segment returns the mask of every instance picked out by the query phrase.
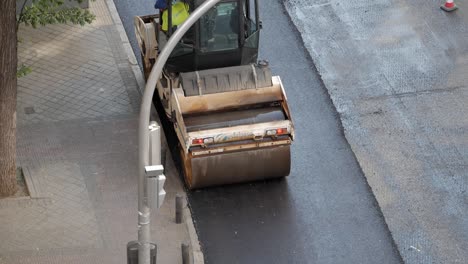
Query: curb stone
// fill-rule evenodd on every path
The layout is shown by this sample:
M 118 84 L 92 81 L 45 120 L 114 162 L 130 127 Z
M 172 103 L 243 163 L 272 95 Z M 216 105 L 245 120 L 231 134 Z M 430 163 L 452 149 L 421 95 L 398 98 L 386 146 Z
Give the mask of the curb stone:
M 118 12 L 113 0 L 105 0 L 113 21 L 116 26 L 117 30 L 119 33 L 122 43 L 127 54 L 130 65 L 135 77 L 138 84 L 140 95 L 142 95 L 145 87 L 145 81 L 142 74 L 137 62 L 136 57 L 134 53 L 124 28 Z
M 193 219 L 192 219 L 190 210 L 187 205 L 187 199 L 183 211 L 183 217 L 184 217 L 187 228 L 188 233 L 190 238 L 190 242 L 193 264 L 203 264 L 204 262 L 204 256 L 200 246 L 199 240 L 193 223 Z
M 142 95 L 145 88 L 145 81 L 143 75 L 137 62 L 136 57 L 131 46 L 127 35 L 124 28 L 118 12 L 113 0 L 105 0 L 113 21 L 118 31 L 132 70 L 137 81 L 140 95 Z M 187 231 L 189 235 L 192 259 L 192 264 L 204 264 L 204 257 L 200 247 L 199 239 L 194 226 L 190 211 L 187 205 L 187 199 L 185 194 L 185 204 L 183 212 L 183 217 L 185 221 Z M 155 113 L 153 105 L 153 111 Z

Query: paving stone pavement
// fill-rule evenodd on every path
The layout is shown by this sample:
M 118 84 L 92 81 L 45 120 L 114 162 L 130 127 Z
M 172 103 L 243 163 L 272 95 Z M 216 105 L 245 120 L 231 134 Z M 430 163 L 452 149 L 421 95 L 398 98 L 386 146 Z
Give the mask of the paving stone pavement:
M 99 234 L 95 215 L 79 165 L 69 161 L 52 163 L 48 166 L 44 166 L 31 170 L 31 176 L 43 178 L 41 182 L 44 189 L 41 200 L 18 200 L 7 205 L 3 205 L 0 211 L 0 225 L 11 227 L 0 229 L 0 237 L 13 239 L 5 239 L 0 245 L 0 252 L 35 249 L 37 250 L 68 247 L 102 247 L 102 240 Z
M 132 112 L 137 106 L 136 83 L 127 84 L 121 75 L 121 71 L 128 71 L 128 60 L 115 27 L 113 24 L 104 1 L 96 1 L 91 4 L 91 9 L 96 11 L 97 21 L 91 25 L 83 27 L 79 25 L 53 25 L 36 29 L 22 25 L 19 32 L 19 63 L 32 67 L 32 72 L 25 77 L 18 80 L 18 124 L 22 125 L 28 123 L 65 120 L 80 118 L 88 118 Z
M 126 263 L 126 244 L 137 237 L 137 183 L 135 174 L 137 161 L 137 131 L 139 99 L 138 84 L 132 71 L 119 34 L 104 0 L 90 1 L 90 10 L 98 17 L 94 23 L 83 27 L 75 25 L 52 25 L 35 29 L 21 26 L 19 32 L 20 45 L 18 50 L 20 62 L 32 68 L 32 73 L 18 80 L 17 129 L 17 162 L 33 183 L 31 197 L 0 199 L 0 264 L 39 263 Z M 175 213 L 173 206 L 176 193 L 183 193 L 183 187 L 172 160 L 168 160 L 166 167 L 167 180 L 165 186 L 167 197 L 157 216 L 153 217 L 151 226 L 154 240 L 158 245 L 158 263 L 181 263 L 180 244 L 189 240 L 185 225 L 176 225 L 173 218 Z

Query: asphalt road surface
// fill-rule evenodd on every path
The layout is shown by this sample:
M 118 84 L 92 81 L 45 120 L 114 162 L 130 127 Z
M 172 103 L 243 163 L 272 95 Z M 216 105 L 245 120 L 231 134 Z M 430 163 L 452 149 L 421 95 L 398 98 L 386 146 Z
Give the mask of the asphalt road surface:
M 442 1 L 428 1 L 424 0 L 398 1 L 379 0 L 371 1 L 350 0 L 346 1 L 327 1 L 323 4 L 308 0 L 286 0 L 286 8 L 294 23 L 306 41 L 305 46 L 318 69 L 342 120 L 346 136 L 361 166 L 385 217 L 386 221 L 405 263 L 412 264 L 439 263 L 468 264 L 468 54 L 468 1 L 455 1 L 459 9 L 449 13 L 439 8 Z
M 300 36 L 291 22 L 280 0 L 262 0 L 261 15 L 264 27 L 262 32 L 260 58 L 269 60 L 273 73 L 282 77 L 296 129 L 296 138 L 292 148 L 292 172 L 287 179 L 206 189 L 188 193 L 190 207 L 205 257 L 206 263 L 377 263 L 398 263 L 402 262 L 377 204 L 349 146 L 343 135 L 342 128 L 335 109 L 304 47 Z M 153 1 L 136 1 L 114 0 L 135 51 L 138 55 L 133 30 L 133 16 L 154 12 Z

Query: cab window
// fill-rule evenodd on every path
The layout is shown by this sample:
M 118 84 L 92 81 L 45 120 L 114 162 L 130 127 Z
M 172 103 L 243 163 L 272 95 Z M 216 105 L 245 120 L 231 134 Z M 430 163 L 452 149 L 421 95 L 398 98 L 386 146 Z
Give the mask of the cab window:
M 238 42 L 239 36 L 239 11 L 237 2 L 226 2 L 217 4 L 217 5 L 200 19 L 200 52 L 210 52 L 228 50 L 236 49 L 240 46 Z

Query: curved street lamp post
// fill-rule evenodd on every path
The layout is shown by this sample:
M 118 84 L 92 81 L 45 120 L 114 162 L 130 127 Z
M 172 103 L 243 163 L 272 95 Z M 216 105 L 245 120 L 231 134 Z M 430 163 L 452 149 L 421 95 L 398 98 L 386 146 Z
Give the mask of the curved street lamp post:
M 157 207 L 161 205 L 165 194 L 162 188 L 165 178 L 162 174 L 163 170 L 160 160 L 160 155 L 155 159 L 158 164 L 149 164 L 150 154 L 150 129 L 155 131 L 154 124 L 150 127 L 150 115 L 151 105 L 157 82 L 164 66 L 169 56 L 179 41 L 193 24 L 210 9 L 221 0 L 206 0 L 203 4 L 199 6 L 173 34 L 164 47 L 159 55 L 155 65 L 152 69 L 146 83 L 140 110 L 138 135 L 139 139 L 138 184 L 138 264 L 150 264 L 150 204 L 155 202 Z M 148 188 L 148 179 L 156 179 L 156 188 Z M 160 137 L 154 141 L 151 141 L 153 147 L 159 143 Z M 152 149 L 151 152 L 160 151 L 160 145 L 158 149 Z M 147 198 L 158 199 L 158 201 L 151 201 Z M 157 194 L 149 193 L 154 191 L 158 192 Z M 158 132 L 154 135 L 160 135 Z M 156 130 L 161 131 L 158 127 Z

